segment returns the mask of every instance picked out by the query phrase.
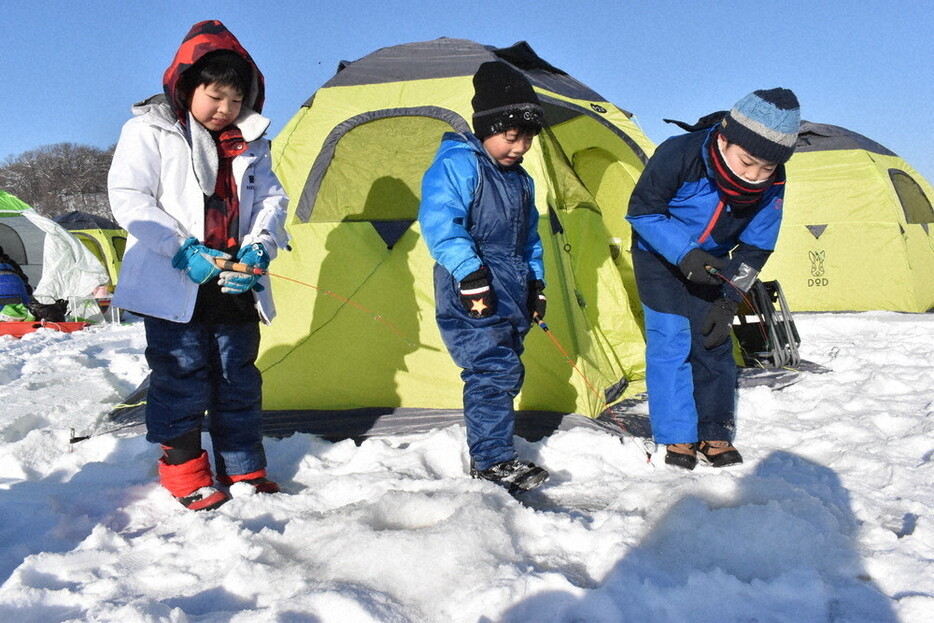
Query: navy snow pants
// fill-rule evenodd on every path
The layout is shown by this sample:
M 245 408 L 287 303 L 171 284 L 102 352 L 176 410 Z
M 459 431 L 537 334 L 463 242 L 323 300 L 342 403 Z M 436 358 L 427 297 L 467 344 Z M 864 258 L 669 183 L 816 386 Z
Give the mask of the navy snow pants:
M 147 438 L 150 442 L 164 443 L 201 427 L 206 412 L 209 416 L 209 430 L 212 441 L 217 474 L 230 476 L 250 473 L 267 467 L 261 432 L 261 375 L 255 364 L 260 340 L 258 323 L 215 324 L 198 322 L 176 323 L 147 316 L 144 320 L 147 339 L 146 358 L 151 370 L 146 409 Z
M 513 443 L 514 421 L 514 400 L 521 388 L 524 378 L 524 367 L 521 361 L 524 339 L 531 327 L 527 309 L 528 270 L 521 260 L 515 260 L 515 267 L 487 261 L 493 274 L 492 287 L 497 300 L 495 314 L 489 318 L 471 319 L 459 301 L 459 284 L 445 268 L 436 264 L 434 270 L 436 317 L 443 340 L 456 365 L 462 368 L 461 376 L 464 383 L 463 404 L 469 452 L 475 468 L 482 470 L 517 457 Z

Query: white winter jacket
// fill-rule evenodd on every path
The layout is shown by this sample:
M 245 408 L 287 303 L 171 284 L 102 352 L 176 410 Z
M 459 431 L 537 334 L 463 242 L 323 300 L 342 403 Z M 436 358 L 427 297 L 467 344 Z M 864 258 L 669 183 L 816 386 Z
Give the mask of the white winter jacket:
M 108 178 L 109 199 L 114 217 L 129 234 L 118 283 L 112 305 L 135 312 L 177 322 L 188 322 L 193 315 L 199 287 L 181 271 L 172 267 L 171 261 L 185 240 L 192 236 L 204 241 L 205 199 L 196 175 L 192 149 L 164 96 L 158 95 L 133 107 L 134 116 L 123 127 Z M 264 117 L 245 108 L 236 122 L 247 142 L 247 149 L 233 159 L 232 168 L 237 184 L 240 208 L 240 246 L 261 242 L 274 259 L 279 248 L 285 248 L 289 238 L 284 228 L 288 198 L 271 168 L 269 141 L 261 138 L 269 123 Z M 275 314 L 269 277 L 259 279 L 264 290 L 253 293 L 261 319 L 268 324 Z

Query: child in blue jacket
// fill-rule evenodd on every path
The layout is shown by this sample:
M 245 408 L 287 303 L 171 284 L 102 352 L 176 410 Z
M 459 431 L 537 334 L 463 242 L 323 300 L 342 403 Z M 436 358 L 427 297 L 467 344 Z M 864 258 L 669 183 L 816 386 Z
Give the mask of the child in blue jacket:
M 784 164 L 793 154 L 800 121 L 799 105 L 793 91 L 780 88 L 755 91 L 742 99 L 729 111 L 707 119 L 713 126 L 668 139 L 659 146 L 636 185 L 630 201 L 627 219 L 633 227 L 633 260 L 638 291 L 645 311 L 647 380 L 650 417 L 655 441 L 667 445 L 666 463 L 688 469 L 696 467 L 698 451 L 711 465 L 719 467 L 743 462 L 740 454 L 733 445 L 736 372 L 730 337 L 733 318 L 745 292 L 749 290 L 775 246 L 781 221 L 785 179 Z
M 473 133 L 445 133 L 433 163 L 423 177 L 419 222 L 423 236 L 436 263 L 434 270 L 436 317 L 446 347 L 461 371 L 464 384 L 464 410 L 471 463 L 470 476 L 497 482 L 514 492 L 536 488 L 549 476 L 545 470 L 528 461 L 519 460 L 513 445 L 514 417 L 513 402 L 524 380 L 523 341 L 533 321 L 544 317 L 546 304 L 542 244 L 537 229 L 538 219 L 532 180 L 520 163 L 543 125 L 543 109 L 525 76 L 501 61 L 483 63 L 474 76 Z

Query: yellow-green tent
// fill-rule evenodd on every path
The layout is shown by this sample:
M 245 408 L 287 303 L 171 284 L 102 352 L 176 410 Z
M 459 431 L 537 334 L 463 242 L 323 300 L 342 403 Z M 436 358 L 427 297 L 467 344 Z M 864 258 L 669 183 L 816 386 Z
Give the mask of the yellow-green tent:
M 417 218 L 421 180 L 445 131 L 469 131 L 473 74 L 481 63 L 499 58 L 526 74 L 542 101 L 549 126 L 538 138 L 523 163 L 535 180 L 541 235 L 545 245 L 549 327 L 569 358 L 536 327 L 526 340 L 526 382 L 515 406 L 520 410 L 598 415 L 606 405 L 644 391 L 644 345 L 631 276 L 628 227 L 623 219 L 629 194 L 654 146 L 625 112 L 582 83 L 544 61 L 524 42 L 499 49 L 464 40 L 442 39 L 381 49 L 359 60 L 342 63 L 336 75 L 308 99 L 273 142 L 274 167 L 290 197 L 288 229 L 292 237 L 291 252 L 282 252 L 270 268 L 279 316 L 264 330 L 258 363 L 264 378 L 264 410 L 307 417 L 307 412 L 378 409 L 460 410 L 463 383 L 438 334 L 434 316 L 432 261 L 420 236 Z
M 792 311 L 893 310 L 907 312 L 925 312 L 934 306 L 934 187 L 899 156 L 874 141 L 839 126 L 802 122 L 795 154 L 786 165 L 787 177 L 783 223 L 777 246 L 762 275 L 763 280 L 779 279 Z
M 105 266 L 110 277 L 110 288 L 116 285 L 126 244 L 127 232 L 114 222 L 108 219 L 91 214 L 77 211 L 72 212 L 58 216 L 54 220 L 82 242 L 87 249 Z

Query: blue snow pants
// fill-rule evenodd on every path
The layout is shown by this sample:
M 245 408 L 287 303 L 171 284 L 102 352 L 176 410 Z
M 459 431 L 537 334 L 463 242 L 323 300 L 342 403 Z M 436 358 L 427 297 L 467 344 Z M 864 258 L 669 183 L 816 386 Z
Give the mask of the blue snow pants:
M 265 468 L 266 462 L 261 433 L 261 375 L 255 365 L 260 339 L 258 322 L 216 324 L 199 322 L 177 323 L 147 316 L 144 320 L 147 340 L 146 358 L 151 370 L 146 409 L 147 441 L 163 443 L 200 428 L 207 413 L 217 474 L 231 476 L 249 473 Z
M 499 462 L 517 458 L 513 443 L 514 423 L 514 400 L 521 388 L 524 378 L 524 367 L 521 361 L 525 337 L 531 327 L 527 309 L 528 285 L 528 267 L 520 258 L 514 258 L 498 261 L 488 257 L 485 261 L 492 274 L 491 285 L 497 300 L 495 314 L 489 318 L 471 319 L 459 301 L 459 284 L 445 268 L 436 264 L 434 270 L 436 317 L 442 338 L 456 365 L 462 368 L 461 377 L 464 383 L 463 402 L 469 452 L 475 468 L 484 470 Z
M 638 291 L 645 313 L 646 345 L 646 377 L 650 418 L 655 441 L 662 444 L 690 443 L 702 440 L 732 440 L 735 427 L 735 412 L 737 371 L 730 340 L 712 349 L 706 349 L 703 344 L 705 337 L 701 333 L 704 319 L 713 301 L 720 297 L 722 288 L 690 283 L 684 279 L 679 269 L 653 253 L 635 249 L 632 253 Z

